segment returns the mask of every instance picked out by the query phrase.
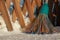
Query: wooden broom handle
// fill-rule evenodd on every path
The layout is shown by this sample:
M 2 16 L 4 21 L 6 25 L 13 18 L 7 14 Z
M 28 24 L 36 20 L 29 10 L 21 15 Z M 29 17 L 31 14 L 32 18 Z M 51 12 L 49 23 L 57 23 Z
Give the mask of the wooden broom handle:
M 22 9 L 23 14 L 26 16 L 27 7 L 26 6 L 26 2 L 24 1 Z
M 8 9 L 9 9 L 11 0 L 6 0 L 6 4 Z
M 26 7 L 27 5 L 28 14 L 31 22 L 32 20 L 33 22 L 34 16 L 34 15 L 31 5 L 30 0 L 24 0 L 26 1 Z
M 19 23 L 23 29 L 25 26 L 24 19 L 23 18 L 21 9 L 19 4 L 17 0 L 12 0 L 12 1 L 14 5 L 15 11 L 16 13 L 15 14 L 17 15 L 19 22 Z
M 32 5 L 32 10 L 33 12 L 31 13 L 34 13 L 34 9 L 36 5 L 36 4 L 35 0 L 32 0 L 31 7 Z
M 36 2 L 36 4 L 39 8 L 41 5 L 41 0 L 37 0 L 39 1 L 35 0 Z
M 6 24 L 6 26 L 8 30 L 8 31 L 12 31 L 13 29 L 9 18 L 7 10 L 5 5 L 4 0 L 0 0 L 0 6 L 1 4 L 0 9 L 2 13 L 2 16 Z

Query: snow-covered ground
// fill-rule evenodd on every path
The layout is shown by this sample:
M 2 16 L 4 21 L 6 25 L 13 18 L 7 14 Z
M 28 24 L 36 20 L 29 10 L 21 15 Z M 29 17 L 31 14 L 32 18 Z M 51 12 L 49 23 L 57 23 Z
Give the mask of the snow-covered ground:
M 0 40 L 60 40 L 60 34 L 50 34 L 40 35 L 34 34 L 36 35 L 30 34 L 16 34 L 14 35 L 10 35 L 0 36 Z

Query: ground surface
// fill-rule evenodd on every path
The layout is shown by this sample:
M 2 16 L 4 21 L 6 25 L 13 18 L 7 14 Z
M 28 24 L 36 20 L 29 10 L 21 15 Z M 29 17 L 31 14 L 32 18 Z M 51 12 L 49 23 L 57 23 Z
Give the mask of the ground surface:
M 32 34 L 16 34 L 14 35 L 10 35 L 0 36 L 0 40 L 60 40 L 60 34 L 50 34 L 46 35 L 48 34 L 43 35 L 39 35 L 35 34 L 36 35 Z

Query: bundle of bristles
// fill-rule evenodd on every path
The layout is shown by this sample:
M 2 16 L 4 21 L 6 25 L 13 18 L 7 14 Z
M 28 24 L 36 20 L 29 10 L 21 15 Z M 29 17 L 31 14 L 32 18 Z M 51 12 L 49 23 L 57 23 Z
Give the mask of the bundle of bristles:
M 8 31 L 12 31 L 13 30 L 12 25 L 10 21 L 9 16 L 7 10 L 9 10 L 11 1 L 12 1 L 13 5 L 13 9 L 11 15 L 12 13 L 12 22 L 15 22 L 16 20 L 16 16 L 18 19 L 18 21 L 21 26 L 21 31 L 24 32 L 28 32 L 28 33 L 32 32 L 33 33 L 38 29 L 37 26 L 40 26 L 39 21 L 39 17 L 40 19 L 39 14 L 39 10 L 41 6 L 42 3 L 41 0 L 31 0 L 33 1 L 28 0 L 24 0 L 23 6 L 24 7 L 20 8 L 20 3 L 19 5 L 20 1 L 21 0 L 0 0 L 0 8 L 1 14 L 6 24 L 6 26 L 8 30 Z M 25 17 L 26 15 L 26 11 L 28 11 L 28 16 L 30 20 L 30 23 L 26 26 L 24 22 L 23 16 L 24 15 Z M 47 28 L 45 31 L 44 28 L 43 26 L 39 31 L 39 32 L 36 33 L 40 33 L 44 32 L 48 33 L 48 32 Z M 34 7 L 37 6 L 37 13 L 36 11 L 37 17 L 34 17 Z M 22 14 L 23 14 L 23 15 L 22 15 Z

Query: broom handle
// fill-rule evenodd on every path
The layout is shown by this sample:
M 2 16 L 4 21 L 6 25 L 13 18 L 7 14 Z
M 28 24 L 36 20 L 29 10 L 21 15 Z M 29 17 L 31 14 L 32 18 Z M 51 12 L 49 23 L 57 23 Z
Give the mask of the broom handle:
M 37 7 L 41 7 L 41 0 L 37 0 L 39 1 L 35 0 L 36 2 Z
M 6 4 L 8 10 L 9 9 L 11 0 L 6 0 Z
M 29 17 L 31 22 L 32 22 L 34 18 L 34 14 L 31 6 L 30 0 L 25 0 L 26 2 L 26 4 L 28 12 Z
M 12 31 L 13 29 L 9 18 L 7 10 L 5 5 L 4 0 L 0 0 L 0 6 L 1 4 L 0 8 L 1 7 L 0 9 L 2 13 L 2 16 L 6 24 L 6 26 L 8 30 L 8 31 Z
M 25 26 L 24 19 L 23 18 L 21 9 L 19 4 L 17 0 L 12 0 L 12 1 L 14 5 L 15 11 L 16 13 L 15 14 L 17 15 L 19 22 L 19 23 L 23 29 Z
M 22 9 L 22 11 L 24 15 L 25 17 L 26 15 L 27 7 L 26 6 L 26 2 L 24 1 Z

